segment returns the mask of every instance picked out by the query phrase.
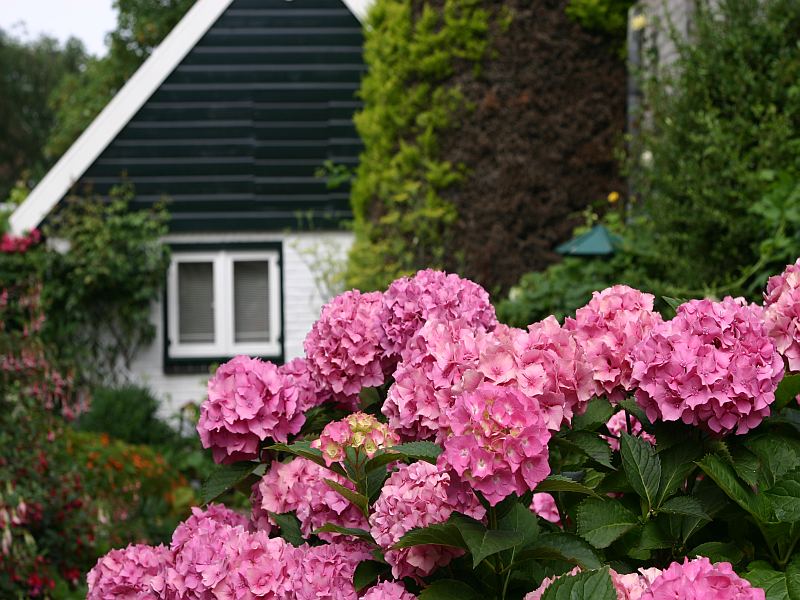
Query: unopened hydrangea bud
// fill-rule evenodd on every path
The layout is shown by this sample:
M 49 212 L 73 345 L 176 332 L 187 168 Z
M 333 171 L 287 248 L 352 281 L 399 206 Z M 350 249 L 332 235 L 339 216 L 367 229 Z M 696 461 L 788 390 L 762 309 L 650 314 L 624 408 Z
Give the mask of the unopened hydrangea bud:
M 399 444 L 399 438 L 387 425 L 378 421 L 374 416 L 361 412 L 351 414 L 339 421 L 333 422 L 326 425 L 319 438 L 312 445 L 320 450 L 327 465 L 343 461 L 346 457 L 346 449 L 351 448 L 363 453 L 370 459 L 377 451 Z

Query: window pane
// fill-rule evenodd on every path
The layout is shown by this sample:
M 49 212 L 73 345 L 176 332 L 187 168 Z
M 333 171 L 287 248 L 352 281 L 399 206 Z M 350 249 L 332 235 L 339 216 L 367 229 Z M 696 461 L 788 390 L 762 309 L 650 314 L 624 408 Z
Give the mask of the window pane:
M 207 262 L 185 262 L 177 264 L 178 269 L 179 343 L 214 343 L 213 280 L 213 263 Z
M 269 321 L 269 303 L 268 299 L 269 283 L 269 263 L 265 261 L 242 261 L 234 263 L 234 324 L 235 333 L 234 337 L 236 343 L 258 342 L 270 342 Z

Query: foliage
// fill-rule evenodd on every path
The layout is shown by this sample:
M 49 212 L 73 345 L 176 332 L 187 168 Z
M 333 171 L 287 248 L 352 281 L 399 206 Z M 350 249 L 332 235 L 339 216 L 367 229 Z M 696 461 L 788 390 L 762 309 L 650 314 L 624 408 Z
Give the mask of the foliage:
M 132 187 L 115 188 L 107 201 L 99 197 L 68 198 L 66 206 L 54 216 L 45 230 L 48 237 L 69 246 L 66 252 L 47 251 L 43 274 L 43 299 L 48 317 L 43 334 L 49 343 L 58 348 L 60 356 L 81 370 L 80 374 L 90 381 L 115 381 L 120 368 L 128 368 L 138 349 L 152 339 L 154 328 L 150 320 L 151 303 L 160 294 L 169 260 L 169 249 L 159 240 L 166 232 L 167 212 L 160 204 L 150 209 L 130 210 L 129 202 L 133 194 Z
M 109 53 L 104 57 L 89 60 L 82 71 L 66 76 L 52 95 L 51 102 L 56 116 L 52 134 L 47 144 L 48 155 L 61 156 L 168 33 L 192 5 L 195 0 L 165 0 L 157 2 L 150 0 L 115 0 L 114 5 L 118 12 L 116 29 L 111 32 Z
M 356 126 L 365 146 L 352 190 L 351 200 L 355 218 L 356 243 L 351 253 L 347 283 L 365 290 L 381 287 L 400 274 L 411 272 L 421 265 L 442 265 L 443 236 L 456 217 L 453 206 L 441 198 L 441 191 L 460 180 L 462 168 L 441 159 L 438 136 L 442 131 L 455 125 L 453 118 L 463 103 L 459 88 L 448 83 L 459 61 L 476 66 L 487 50 L 488 15 L 478 0 L 461 1 L 447 0 L 440 11 L 426 2 L 418 12 L 412 3 L 396 0 L 379 0 L 370 10 L 364 49 L 365 60 L 369 68 L 362 82 L 360 93 L 365 108 L 355 117 Z
M 0 136 L 0 199 L 5 199 L 12 188 L 18 181 L 41 176 L 42 172 L 51 165 L 55 157 L 44 152 L 44 147 L 51 133 L 55 117 L 53 109 L 47 100 L 64 77 L 77 75 L 86 60 L 84 48 L 79 40 L 71 38 L 63 46 L 55 39 L 45 36 L 30 42 L 21 42 L 0 29 Z
M 625 39 L 627 31 L 628 13 L 629 8 L 634 4 L 634 0 L 571 0 L 566 8 L 567 15 L 579 22 L 582 26 L 588 29 L 603 31 L 621 40 Z
M 800 19 L 800 5 L 790 0 L 725 0 L 711 7 L 701 2 L 693 21 L 692 43 L 678 40 L 679 56 L 673 68 L 662 68 L 643 74 L 646 103 L 641 135 L 634 147 L 631 160 L 633 186 L 642 200 L 637 211 L 648 217 L 636 235 L 638 244 L 652 246 L 654 277 L 689 291 L 712 288 L 722 293 L 758 292 L 767 273 L 798 252 L 794 193 L 800 144 L 800 50 L 796 43 Z

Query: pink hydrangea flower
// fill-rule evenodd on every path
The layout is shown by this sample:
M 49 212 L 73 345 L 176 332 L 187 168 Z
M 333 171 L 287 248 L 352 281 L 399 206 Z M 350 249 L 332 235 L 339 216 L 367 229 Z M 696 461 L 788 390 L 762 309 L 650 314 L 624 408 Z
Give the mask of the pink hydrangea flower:
M 311 408 L 318 406 L 331 399 L 331 392 L 323 387 L 318 381 L 314 379 L 306 359 L 298 357 L 282 365 L 278 369 L 280 374 L 286 381 L 291 392 L 297 394 L 297 403 L 300 411 L 305 412 Z
M 381 344 L 383 333 L 381 324 L 382 296 L 381 292 L 363 293 L 353 289 L 338 296 L 322 308 L 321 315 L 305 338 L 304 345 L 308 365 L 315 379 L 334 393 L 336 400 L 357 407 L 358 394 L 363 387 L 374 387 L 383 384 L 387 376 L 393 369 L 395 361 L 388 358 Z
M 155 547 L 139 544 L 111 551 L 99 559 L 97 563 L 89 572 L 87 576 L 88 589 L 87 600 L 116 600 L 122 598 L 129 598 L 137 600 L 158 600 L 163 597 L 166 570 L 172 562 L 172 553 L 166 548 L 160 545 Z
M 785 270 L 779 275 L 774 276 L 769 279 L 764 296 L 764 316 L 768 333 L 775 343 L 779 353 L 786 358 L 790 371 L 800 371 L 800 259 L 795 263 L 787 266 Z
M 400 583 L 392 582 L 383 582 L 370 588 L 364 596 L 360 600 L 417 600 L 417 597 L 406 590 Z
M 319 439 L 311 445 L 321 450 L 325 461 L 328 466 L 336 462 L 342 462 L 345 458 L 345 448 L 354 448 L 357 455 L 364 455 L 368 458 L 372 458 L 377 451 L 399 444 L 399 437 L 386 424 L 379 422 L 374 416 L 361 412 L 351 414 L 339 421 L 328 423 L 322 431 Z
M 166 596 L 178 600 L 190 600 L 211 598 L 211 592 L 226 576 L 235 553 L 227 543 L 228 539 L 244 531 L 248 521 L 242 516 L 219 505 L 210 505 L 208 510 L 204 511 L 198 508 L 192 508 L 192 516 L 176 528 L 170 546 L 174 556 L 174 564 L 167 569 L 166 582 Z
M 686 558 L 682 564 L 674 562 L 657 577 L 653 581 L 642 595 L 641 600 L 669 600 L 677 598 L 685 600 L 765 600 L 765 590 L 752 587 L 750 583 L 737 575 L 729 563 L 724 562 L 713 564 L 705 557 L 700 557 L 693 560 Z
M 647 336 L 656 325 L 662 322 L 661 316 L 653 310 L 654 296 L 623 285 L 617 285 L 598 292 L 594 292 L 592 300 L 584 307 L 577 310 L 575 318 L 568 318 L 565 322 L 565 327 L 574 334 L 584 351 L 585 357 L 591 368 L 598 395 L 606 395 L 611 401 L 618 401 L 624 398 L 626 392 L 631 390 L 631 378 L 632 366 L 628 357 L 630 350 Z
M 413 276 L 398 279 L 391 284 L 383 295 L 383 304 L 381 318 L 384 333 L 383 346 L 391 354 L 400 355 L 407 344 L 425 323 L 432 320 L 445 321 L 461 320 L 469 326 L 490 329 L 494 327 L 497 322 L 494 308 L 490 302 L 488 293 L 478 284 L 453 274 L 428 269 L 420 271 Z
M 245 356 L 238 356 L 219 367 L 208 385 L 208 397 L 201 407 L 201 413 L 197 428 L 203 447 L 212 449 L 214 460 L 219 463 L 229 463 L 257 458 L 260 444 L 268 438 L 283 442 L 287 440 L 288 435 L 297 433 L 305 421 L 303 411 L 307 396 L 294 385 L 294 378 L 283 375 L 274 364 Z
M 357 595 L 353 583 L 353 577 L 356 567 L 361 561 L 371 558 L 370 548 L 366 544 L 358 542 L 337 542 L 318 546 L 303 546 L 300 566 L 295 572 L 292 582 L 294 593 L 293 600 L 357 600 Z
M 555 500 L 552 495 L 548 493 L 541 492 L 533 494 L 530 510 L 542 518 L 552 523 L 560 525 L 560 517 Z
M 448 473 L 427 462 L 420 461 L 409 465 L 403 465 L 388 478 L 374 506 L 370 521 L 370 532 L 377 543 L 386 550 L 385 559 L 391 565 L 394 577 L 399 579 L 406 576 L 421 577 L 429 575 L 438 567 L 448 564 L 452 558 L 463 554 L 462 550 L 446 546 L 424 545 L 396 550 L 388 550 L 409 530 L 444 522 L 456 511 L 480 520 L 485 516 L 485 511 L 472 491 L 460 482 L 454 481 Z
M 307 459 L 297 458 L 287 463 L 273 462 L 271 468 L 253 488 L 251 522 L 255 528 L 269 532 L 274 524 L 270 518 L 268 512 L 280 514 L 294 511 L 300 523 L 303 536 L 307 537 L 315 530 L 328 523 L 333 523 L 342 527 L 368 529 L 366 518 L 361 510 L 332 489 L 325 483 L 325 479 L 330 479 L 350 489 L 354 489 L 353 483 Z M 331 541 L 340 538 L 339 534 L 331 533 L 320 533 L 319 537 Z
M 674 319 L 657 325 L 646 339 L 635 347 L 631 354 L 633 365 L 632 380 L 637 387 L 636 398 L 650 420 L 681 421 L 687 424 L 701 425 L 718 434 L 745 433 L 759 424 L 769 413 L 775 390 L 783 375 L 783 362 L 765 328 L 762 308 L 727 297 L 721 301 L 693 300 L 680 306 Z
M 444 468 L 453 470 L 476 490 L 481 492 L 492 507 L 513 492 L 519 495 L 535 488 L 550 472 L 547 446 L 551 434 L 536 400 L 527 397 L 515 387 L 506 387 L 484 382 L 472 391 L 465 391 L 457 398 L 451 416 L 452 435 L 444 441 L 444 451 L 439 458 L 439 464 Z
M 656 442 L 656 438 L 644 431 L 641 422 L 633 416 L 630 416 L 631 427 L 632 431 L 628 431 L 626 415 L 625 411 L 619 411 L 612 416 L 605 425 L 612 435 L 617 437 L 602 436 L 608 441 L 609 445 L 613 451 L 619 451 L 619 440 L 617 439 L 622 432 L 630 433 L 632 435 L 640 437 L 655 446 Z
M 618 600 L 640 600 L 647 589 L 651 581 L 661 573 L 659 569 L 652 568 L 650 569 L 641 569 L 638 573 L 624 574 L 620 574 L 612 569 L 610 569 L 610 575 Z M 576 567 L 571 571 L 561 576 L 544 579 L 539 588 L 529 593 L 525 596 L 524 600 L 540 600 L 545 591 L 556 579 L 566 576 L 573 576 L 581 572 L 580 567 Z M 671 598 L 684 598 L 681 596 L 674 596 Z
M 403 351 L 403 359 L 394 374 L 394 380 L 381 411 L 387 416 L 390 427 L 407 440 L 443 440 L 449 428 L 449 417 L 455 397 L 453 387 L 460 382 L 464 372 L 477 366 L 481 345 L 480 337 L 485 334 L 484 330 L 470 326 L 468 322 L 459 319 L 450 321 L 429 320 L 412 338 Z
M 223 552 L 227 559 L 224 577 L 213 587 L 213 599 L 218 600 L 255 600 L 259 598 L 271 598 L 276 599 L 291 598 L 294 590 L 293 578 L 302 565 L 303 552 L 293 547 L 281 538 L 270 538 L 267 532 L 262 531 L 251 533 L 238 528 L 228 534 Z

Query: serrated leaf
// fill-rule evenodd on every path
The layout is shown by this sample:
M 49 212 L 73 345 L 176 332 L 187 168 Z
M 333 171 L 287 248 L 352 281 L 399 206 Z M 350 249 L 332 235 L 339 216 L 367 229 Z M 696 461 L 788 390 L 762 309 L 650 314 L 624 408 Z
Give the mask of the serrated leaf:
M 343 527 L 332 523 L 327 523 L 313 532 L 314 534 L 325 533 L 337 533 L 358 538 L 373 544 L 376 544 L 370 533 L 364 529 Z
M 662 300 L 675 311 L 677 311 L 678 307 L 688 301 L 685 299 L 666 296 L 661 296 Z
M 296 547 L 301 546 L 305 541 L 303 538 L 300 527 L 300 523 L 294 513 L 276 513 L 268 511 L 269 516 L 272 518 L 280 529 L 280 537 Z
M 591 496 L 595 497 L 599 497 L 593 490 L 582 484 L 562 475 L 551 475 L 537 485 L 535 490 L 537 493 L 542 492 L 572 492 Z
M 605 548 L 625 533 L 635 527 L 638 522 L 637 517 L 620 503 L 615 500 L 609 499 L 588 498 L 579 505 L 577 511 L 577 533 L 596 548 Z
M 390 567 L 385 563 L 372 560 L 364 560 L 358 564 L 354 572 L 353 579 L 353 585 L 357 593 L 374 583 L 381 576 L 389 573 Z
M 519 532 L 488 529 L 480 522 L 464 515 L 454 514 L 450 520 L 458 529 L 472 556 L 474 568 L 487 557 L 521 544 L 524 540 L 523 534 Z
M 380 402 L 381 398 L 378 389 L 374 387 L 367 387 L 361 389 L 358 395 L 360 402 L 360 410 L 364 411 L 368 408 Z
M 711 520 L 704 510 L 702 504 L 696 499 L 690 496 L 677 496 L 669 499 L 661 505 L 659 510 L 664 513 L 692 517 L 705 520 Z
M 399 453 L 408 458 L 415 460 L 423 460 L 435 464 L 438 457 L 444 450 L 435 443 L 427 441 L 413 441 L 391 447 L 391 452 Z
M 625 410 L 634 416 L 645 426 L 649 426 L 650 422 L 646 415 L 645 411 L 631 398 L 623 398 L 618 404 Z
M 683 485 L 687 478 L 696 468 L 695 461 L 701 458 L 701 449 L 694 444 L 679 444 L 659 453 L 662 467 L 656 506 L 660 505 L 667 498 L 675 492 Z
M 585 431 L 572 431 L 564 437 L 587 456 L 598 463 L 609 468 L 613 468 L 611 460 L 611 450 L 606 440 L 601 438 L 597 434 Z
M 342 466 L 337 463 L 333 463 L 329 466 L 326 464 L 321 451 L 311 447 L 311 443 L 307 441 L 302 441 L 291 444 L 275 444 L 266 448 L 270 451 L 283 452 L 307 459 L 338 474 L 346 477 L 347 475 Z
M 654 507 L 660 484 L 661 474 L 661 462 L 653 446 L 646 441 L 623 432 L 620 436 L 620 451 L 623 468 L 634 491 L 646 502 L 649 510 Z
M 759 474 L 761 470 L 761 463 L 758 457 L 748 450 L 742 447 L 737 447 L 730 452 L 733 459 L 733 467 L 739 477 L 750 486 L 753 487 L 757 486 Z
M 744 554 L 737 544 L 732 543 L 714 542 L 707 542 L 696 547 L 687 555 L 691 557 L 700 556 L 708 557 L 712 563 L 721 562 L 729 562 L 735 565 L 744 558 Z
M 356 506 L 360 508 L 365 515 L 368 514 L 368 506 L 369 502 L 367 497 L 340 484 L 330 479 L 324 479 L 325 483 L 332 489 Z
M 242 462 L 229 465 L 221 465 L 217 467 L 203 484 L 201 490 L 201 495 L 202 503 L 206 504 L 218 498 L 238 485 L 252 474 L 260 469 L 263 475 L 265 466 L 259 463 L 251 462 Z
M 472 587 L 461 581 L 450 579 L 444 579 L 433 582 L 422 591 L 419 596 L 419 600 L 481 600 L 482 597 Z
M 742 485 L 731 466 L 723 461 L 717 456 L 710 454 L 697 463 L 706 475 L 710 477 L 727 496 L 761 523 L 770 522 L 771 515 L 765 499 L 754 494 Z
M 543 593 L 542 600 L 617 600 L 617 595 L 607 567 L 602 570 L 581 572 L 575 575 L 563 575 L 555 580 Z
M 498 529 L 515 532 L 523 536 L 519 545 L 522 548 L 534 542 L 538 536 L 540 528 L 537 516 L 530 510 L 529 505 L 524 505 L 518 501 L 513 504 L 508 511 L 498 522 Z
M 779 411 L 785 407 L 800 394 L 800 374 L 788 374 L 783 377 L 775 392 L 775 400 L 770 409 L 774 412 Z
M 412 529 L 403 535 L 398 542 L 393 545 L 391 549 L 398 549 L 427 544 L 441 545 L 460 548 L 468 550 L 466 545 L 458 528 L 451 522 L 449 521 L 444 523 L 431 525 L 423 528 L 416 528 Z
M 780 521 L 785 522 L 791 522 L 800 521 L 800 469 L 790 472 L 769 490 L 764 495 L 770 500 L 773 507 L 776 518 Z
M 656 520 L 650 520 L 643 525 L 639 542 L 639 548 L 643 550 L 649 550 L 669 548 L 673 545 L 673 541 L 665 534 Z
M 615 411 L 608 400 L 604 398 L 599 398 L 595 397 L 589 402 L 584 413 L 573 417 L 572 426 L 573 430 L 580 430 L 593 431 L 602 425 L 606 424 Z
M 762 435 L 747 440 L 746 447 L 757 456 L 760 462 L 760 484 L 766 488 L 770 488 L 787 473 L 800 466 L 800 446 L 796 439 L 773 433 Z
M 786 568 L 786 572 L 775 571 L 766 561 L 757 561 L 749 565 L 744 577 L 754 586 L 764 589 L 767 600 L 800 600 L 800 556 L 795 556 Z
M 550 533 L 539 536 L 533 546 L 521 552 L 518 556 L 518 562 L 532 559 L 541 560 L 560 560 L 577 565 L 584 569 L 595 569 L 601 567 L 601 563 L 592 547 L 583 540 L 573 534 L 567 533 Z

